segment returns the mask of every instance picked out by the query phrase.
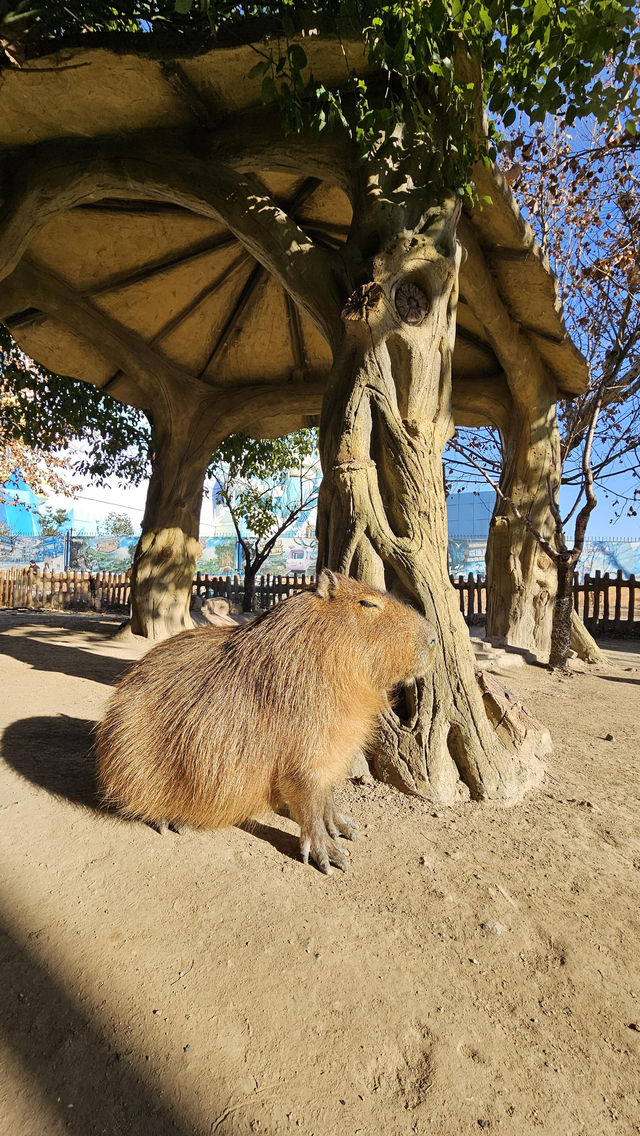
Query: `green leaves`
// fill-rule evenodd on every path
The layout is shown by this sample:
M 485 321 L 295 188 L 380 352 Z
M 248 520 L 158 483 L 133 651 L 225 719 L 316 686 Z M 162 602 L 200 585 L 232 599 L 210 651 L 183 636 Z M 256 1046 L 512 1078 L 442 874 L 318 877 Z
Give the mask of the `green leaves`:
M 261 57 L 248 72 L 248 80 L 260 80 L 262 102 L 279 107 L 285 133 L 309 127 L 319 133 L 335 126 L 348 132 L 362 158 L 374 153 L 382 135 L 400 121 L 411 121 L 416 131 L 436 141 L 445 158 L 445 177 L 455 189 L 467 183 L 474 158 L 468 83 L 459 81 L 453 62 L 458 52 L 467 52 L 483 66 L 483 102 L 509 126 L 520 113 L 539 123 L 548 114 L 564 114 L 570 122 L 591 113 L 601 122 L 611 114 L 615 101 L 626 100 L 630 121 L 639 113 L 637 0 L 444 0 L 389 2 L 369 0 L 288 0 L 240 6 L 228 0 L 76 0 L 51 0 L 39 19 L 39 36 L 109 29 L 141 34 L 156 26 L 166 36 L 200 28 L 204 37 L 232 24 L 242 28 L 248 18 L 267 18 L 270 41 L 255 35 Z M 349 70 L 349 54 L 344 53 L 344 76 L 330 86 L 312 74 L 307 51 L 308 40 L 299 35 L 302 29 L 332 28 L 338 42 L 362 35 L 368 56 L 369 74 L 357 76 Z M 606 60 L 612 63 L 615 91 L 601 81 L 600 74 Z M 12 0 L 17 12 L 29 0 Z
M 97 485 L 113 474 L 136 485 L 148 475 L 151 439 L 149 424 L 145 416 L 105 395 L 89 384 L 55 374 L 28 359 L 12 339 L 7 329 L 0 325 L 0 380 L 4 391 L 11 396 L 0 399 L 0 442 L 15 441 L 28 447 L 53 454 L 66 448 L 72 441 L 85 443 L 83 450 L 87 456 L 75 458 L 73 467 L 76 472 L 92 477 Z
M 263 76 L 271 68 L 271 61 L 262 59 L 248 72 L 248 78 L 252 79 Z
M 536 1 L 533 11 L 533 23 L 536 24 L 541 20 L 549 17 L 551 13 L 551 8 L 548 0 L 536 0 Z
M 307 57 L 305 51 L 296 43 L 290 45 L 287 52 L 292 73 L 301 72 L 307 65 Z

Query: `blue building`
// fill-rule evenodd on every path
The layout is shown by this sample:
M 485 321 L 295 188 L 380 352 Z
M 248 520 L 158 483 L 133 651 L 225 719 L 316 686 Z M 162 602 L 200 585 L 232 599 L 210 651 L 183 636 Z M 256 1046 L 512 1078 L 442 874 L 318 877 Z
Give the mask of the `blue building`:
M 451 493 L 446 502 L 448 523 L 449 539 L 471 538 L 487 540 L 490 522 L 495 503 L 495 493 L 490 490 L 476 493 L 470 492 Z
M 38 507 L 38 500 L 34 493 L 26 484 L 20 475 L 16 470 L 2 487 L 2 499 L 0 499 L 0 524 L 6 531 L 23 536 L 38 536 L 40 531 Z
M 449 571 L 452 576 L 467 575 L 471 572 L 477 575 L 485 575 L 485 554 L 490 522 L 495 502 L 495 494 L 491 491 L 474 493 L 470 492 L 454 493 L 447 498 L 448 540 L 448 561 Z

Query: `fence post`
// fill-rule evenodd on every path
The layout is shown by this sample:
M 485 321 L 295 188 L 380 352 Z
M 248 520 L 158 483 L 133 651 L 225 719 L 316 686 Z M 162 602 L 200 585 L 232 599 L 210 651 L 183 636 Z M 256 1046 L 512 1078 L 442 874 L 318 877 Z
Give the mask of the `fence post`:
M 629 592 L 628 611 L 627 618 L 629 625 L 633 624 L 635 616 L 634 610 L 635 602 L 635 574 L 631 574 L 628 581 L 629 587 Z
M 593 620 L 594 630 L 596 629 L 600 618 L 601 577 L 601 571 L 596 569 L 595 573 L 593 593 Z
M 583 617 L 584 624 L 590 629 L 590 625 L 591 621 L 589 611 L 590 613 L 590 606 L 591 578 L 586 572 L 583 579 L 584 598 Z
M 614 617 L 614 622 L 617 630 L 621 622 L 621 603 L 622 581 L 622 570 L 618 569 L 616 576 L 615 608 Z
M 474 604 L 474 577 L 472 572 L 470 572 L 467 579 L 468 597 L 468 621 L 471 625 L 471 620 L 474 614 L 475 605 Z
M 465 616 L 464 595 L 464 578 L 461 574 L 458 577 L 457 589 L 459 593 L 459 601 L 461 613 Z
M 603 577 L 603 630 L 608 630 L 607 625 L 609 621 L 609 599 L 610 575 L 607 571 Z

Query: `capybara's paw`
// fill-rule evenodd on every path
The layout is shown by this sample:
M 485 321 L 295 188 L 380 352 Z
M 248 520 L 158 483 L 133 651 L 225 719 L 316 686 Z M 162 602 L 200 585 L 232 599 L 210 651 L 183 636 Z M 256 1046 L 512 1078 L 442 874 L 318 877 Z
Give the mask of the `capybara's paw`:
M 176 822 L 169 822 L 166 820 L 162 820 L 158 822 L 148 822 L 150 827 L 151 827 L 161 835 L 166 835 L 169 830 L 182 835 L 189 833 L 191 830 L 189 826 Z
M 357 834 L 358 826 L 350 817 L 337 811 L 334 806 L 329 806 L 325 812 L 324 821 L 329 836 L 335 839 L 340 835 L 352 841 L 357 841 Z
M 347 872 L 349 865 L 348 858 L 350 852 L 339 848 L 327 833 L 323 835 L 312 836 L 303 834 L 300 842 L 302 861 L 308 864 L 310 856 L 322 872 L 328 875 L 332 874 L 331 864 Z

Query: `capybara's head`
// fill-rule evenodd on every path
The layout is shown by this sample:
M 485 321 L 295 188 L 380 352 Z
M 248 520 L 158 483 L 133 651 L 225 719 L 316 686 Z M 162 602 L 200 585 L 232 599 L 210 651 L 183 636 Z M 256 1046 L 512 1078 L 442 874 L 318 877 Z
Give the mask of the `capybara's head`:
M 436 627 L 415 609 L 389 594 L 344 575 L 325 569 L 318 576 L 315 593 L 318 617 L 334 627 L 336 635 L 345 645 L 344 664 L 346 670 L 359 671 L 387 690 L 399 683 L 425 674 L 433 664 L 437 642 Z

